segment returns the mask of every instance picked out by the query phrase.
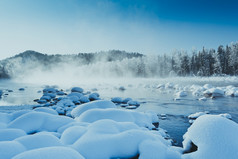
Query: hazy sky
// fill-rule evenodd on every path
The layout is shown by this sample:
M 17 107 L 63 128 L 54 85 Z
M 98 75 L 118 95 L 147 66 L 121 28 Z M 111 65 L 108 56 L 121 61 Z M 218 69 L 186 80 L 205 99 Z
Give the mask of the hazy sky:
M 0 59 L 11 56 L 26 50 L 35 50 L 43 53 L 58 54 L 69 54 L 83 52 L 95 52 L 105 50 L 117 49 L 148 54 L 160 54 L 169 53 L 176 49 L 184 49 L 189 51 L 194 48 L 200 49 L 204 46 L 207 48 L 216 48 L 221 44 L 225 45 L 238 40 L 238 1 L 234 0 L 0 0 Z

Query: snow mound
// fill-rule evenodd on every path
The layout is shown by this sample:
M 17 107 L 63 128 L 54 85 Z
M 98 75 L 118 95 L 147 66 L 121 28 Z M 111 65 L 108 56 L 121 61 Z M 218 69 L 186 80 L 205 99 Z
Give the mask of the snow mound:
M 34 111 L 47 113 L 55 115 L 58 115 L 57 111 L 54 110 L 49 108 L 43 107 L 37 107 L 39 108 L 35 108 Z
M 80 87 L 73 87 L 71 90 L 71 92 L 74 92 L 83 93 L 84 90 Z
M 176 93 L 175 96 L 178 97 L 184 97 L 188 95 L 189 94 L 185 91 L 180 91 Z
M 224 90 L 217 88 L 213 88 L 209 89 L 203 92 L 204 96 L 209 97 L 221 97 L 225 95 L 225 94 Z
M 38 134 L 29 135 L 20 137 L 14 140 L 22 144 L 27 150 L 35 149 L 45 147 L 59 146 L 63 146 L 63 145 L 57 137 L 51 134 L 47 133 L 36 133 Z
M 5 128 L 7 129 L 0 129 L 0 141 L 10 141 L 22 136 L 25 136 L 26 134 L 23 130 L 19 129 L 9 129 Z
M 230 114 L 226 113 L 222 114 L 219 114 L 219 116 L 224 117 L 228 119 L 232 119 L 232 116 Z
M 46 147 L 48 148 L 44 148 L 36 149 L 32 150 L 21 153 L 12 158 L 13 159 L 55 159 L 84 159 L 84 157 L 78 153 L 78 152 L 71 148 L 67 147 Z
M 139 146 L 139 150 L 140 154 L 139 159 L 181 159 L 181 155 L 179 152 L 173 151 L 175 150 L 171 148 L 173 147 L 168 147 L 164 145 L 164 144 L 159 141 L 145 140 L 147 141 L 143 141 Z
M 113 102 L 105 100 L 96 100 L 98 101 L 89 102 L 91 103 L 82 104 L 73 109 L 71 113 L 72 117 L 77 117 L 79 116 L 84 112 L 88 110 L 98 108 L 102 109 L 111 108 L 116 108 L 116 106 Z
M 72 126 L 70 127 L 63 131 L 63 132 L 60 139 L 62 142 L 63 143 L 67 145 L 71 145 L 72 144 L 83 135 L 86 131 L 87 130 L 86 127 L 82 126 Z
M 25 147 L 18 142 L 16 141 L 3 141 L 1 142 L 0 143 L 0 158 L 3 159 L 13 159 L 11 158 L 18 154 L 25 151 L 26 150 Z
M 210 112 L 197 112 L 188 116 L 189 119 L 196 119 L 201 116 L 209 113 Z
M 48 113 L 38 112 L 29 112 L 31 113 L 24 114 L 21 116 L 17 118 L 8 124 L 8 128 L 15 128 L 24 130 L 27 134 L 29 134 L 42 131 L 55 131 L 60 127 L 64 125 L 74 121 L 72 118 L 67 117 L 63 116 L 53 115 Z
M 220 116 L 216 115 L 204 115 L 200 117 L 199 117 L 188 130 L 184 136 L 183 146 L 185 150 L 189 150 L 191 147 L 191 143 L 192 143 L 198 147 L 196 152 L 185 154 L 184 153 L 183 158 L 186 159 L 190 158 L 197 159 L 209 159 L 214 158 L 218 159 L 231 158 L 237 158 L 238 154 L 238 133 L 237 135 L 238 129 L 238 124 L 232 121 Z
M 171 144 L 160 135 L 157 135 L 145 130 L 140 128 L 136 125 L 132 123 L 128 122 L 117 122 L 110 120 L 99 120 L 89 125 L 87 132 L 74 143 L 72 147 L 75 149 L 86 158 L 89 159 L 100 158 L 98 159 L 121 158 L 128 158 L 137 156 L 139 152 L 139 146 L 142 142 L 146 140 L 157 141 L 162 143 L 161 145 L 169 146 Z
M 11 115 L 6 113 L 1 113 L 0 111 L 0 123 L 9 123 L 11 120 Z
M 102 119 L 110 119 L 119 122 L 132 122 L 142 127 L 146 127 L 150 129 L 154 128 L 154 126 L 152 123 L 158 122 L 158 118 L 156 114 L 148 113 L 144 113 L 140 112 L 123 110 L 119 109 L 111 108 L 107 108 L 109 109 L 92 109 L 85 112 L 80 115 L 80 116 L 76 118 L 77 121 L 82 122 L 87 122 L 91 123 Z
M 110 100 L 114 103 L 122 103 L 123 99 L 119 97 L 115 97 Z

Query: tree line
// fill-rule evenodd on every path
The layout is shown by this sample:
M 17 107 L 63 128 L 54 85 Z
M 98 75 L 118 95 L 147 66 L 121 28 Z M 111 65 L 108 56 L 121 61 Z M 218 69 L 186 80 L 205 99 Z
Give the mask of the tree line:
M 234 75 L 238 75 L 238 42 L 225 46 L 220 45 L 217 49 L 208 49 L 204 48 L 199 51 L 194 50 L 190 52 L 178 50 L 173 52 L 172 54 L 156 55 L 145 55 L 137 53 L 129 53 L 124 51 L 116 50 L 94 53 L 84 53 L 64 55 L 51 55 L 43 54 L 33 51 L 27 51 L 10 58 L 0 61 L 0 78 L 8 78 L 15 77 L 19 75 L 25 75 L 25 73 L 34 71 L 34 69 L 44 71 L 52 71 L 50 70 L 58 71 L 55 68 L 59 68 L 58 72 L 62 71 L 61 67 L 70 66 L 75 69 L 85 71 L 92 75 L 98 75 L 102 74 L 111 76 L 124 77 L 130 76 L 135 77 L 157 77 L 180 76 L 215 76 Z
M 226 75 L 238 75 L 238 43 L 232 43 L 231 45 L 223 47 L 225 46 L 220 45 L 217 49 L 218 50 L 212 49 L 206 49 L 204 48 L 200 51 L 192 51 L 192 53 L 188 54 L 187 52 L 183 51 L 178 51 L 173 54 L 171 58 L 170 63 L 171 67 L 167 69 L 169 69 L 177 74 L 177 75 L 182 76 L 189 76 L 193 75 L 198 76 L 211 76 L 215 75 L 219 76 Z M 165 62 L 168 59 L 164 59 Z

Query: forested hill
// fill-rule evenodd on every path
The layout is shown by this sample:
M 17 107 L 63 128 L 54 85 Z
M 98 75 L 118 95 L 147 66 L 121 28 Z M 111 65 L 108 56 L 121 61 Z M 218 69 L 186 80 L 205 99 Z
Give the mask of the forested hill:
M 97 53 L 81 53 L 77 54 L 59 55 L 60 54 L 51 55 L 43 54 L 35 51 L 29 50 L 22 53 L 16 55 L 12 57 L 0 61 L 0 78 L 10 78 L 14 76 L 20 72 L 28 71 L 28 69 L 33 69 L 39 68 L 44 71 L 50 70 L 55 67 L 61 67 L 65 65 L 71 65 L 77 67 L 96 63 L 101 62 L 101 63 L 106 62 L 120 61 L 124 59 L 128 59 L 141 57 L 144 55 L 137 53 L 129 53 L 124 51 L 116 50 L 112 50 L 105 52 L 102 51 Z
M 23 77 L 39 72 L 44 73 L 60 72 L 62 74 L 70 72 L 86 77 L 88 76 L 92 77 L 96 76 L 105 77 L 156 77 L 179 76 L 215 76 L 234 75 L 238 75 L 238 43 L 231 43 L 230 45 L 224 46 L 220 46 L 216 49 L 209 49 L 203 48 L 202 50 L 189 52 L 185 51 L 176 51 L 171 54 L 157 55 L 144 55 L 137 53 L 128 53 L 124 51 L 112 50 L 113 51 L 94 53 L 82 53 L 70 55 L 49 55 L 43 54 L 33 51 L 27 51 L 10 58 L 0 61 L 0 78 Z

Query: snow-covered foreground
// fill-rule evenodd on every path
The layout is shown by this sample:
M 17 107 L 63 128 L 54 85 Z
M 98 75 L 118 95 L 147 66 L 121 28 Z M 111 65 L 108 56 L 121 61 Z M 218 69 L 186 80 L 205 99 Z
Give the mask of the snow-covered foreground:
M 229 119 L 229 115 L 225 114 L 221 115 L 208 115 L 205 111 L 189 116 L 194 120 L 192 125 L 184 135 L 183 148 L 173 146 L 168 136 L 164 130 L 155 126 L 159 121 L 157 114 L 150 112 L 139 112 L 131 109 L 137 108 L 140 103 L 129 98 L 123 99 L 119 97 L 113 98 L 110 100 L 101 100 L 99 93 L 84 92 L 83 88 L 75 87 L 66 95 L 64 91 L 53 88 L 47 88 L 43 90 L 43 96 L 38 100 L 35 101 L 41 104 L 32 110 L 22 110 L 9 113 L 0 113 L 0 159 L 6 159 L 10 158 L 17 159 L 30 159 L 34 158 L 38 159 L 57 158 L 67 159 L 94 158 L 102 159 L 117 158 L 130 158 L 135 157 L 149 159 L 157 158 L 172 159 L 181 158 L 185 159 L 190 158 L 194 159 L 229 158 L 238 158 L 238 124 Z M 236 87 L 212 87 L 211 85 L 183 87 L 170 83 L 159 85 L 153 89 L 165 90 L 175 89 L 175 97 L 179 99 L 187 96 L 188 90 L 193 91 L 195 96 L 202 97 L 202 96 L 215 98 L 233 94 L 237 91 Z M 226 93 L 231 91 L 232 89 L 233 93 Z M 161 115 L 164 118 L 166 114 Z
M 226 109 L 222 109 L 216 112 L 211 111 L 217 107 L 212 106 L 208 107 L 209 103 L 217 104 L 225 99 L 237 99 L 238 88 L 233 85 L 225 85 L 214 86 L 211 84 L 194 84 L 190 85 L 180 84 L 175 84 L 171 82 L 153 82 L 150 81 L 143 83 L 108 85 L 99 85 L 90 87 L 85 90 L 79 87 L 75 87 L 71 89 L 61 90 L 54 87 L 48 87 L 41 91 L 37 88 L 33 91 L 37 91 L 38 99 L 34 100 L 37 103 L 31 111 L 32 106 L 25 105 L 20 107 L 24 110 L 17 111 L 17 106 L 8 106 L 13 110 L 8 113 L 3 113 L 7 107 L 7 102 L 1 107 L 0 120 L 0 159 L 15 158 L 67 158 L 133 158 L 168 158 L 172 159 L 181 158 L 199 158 L 237 158 L 238 130 L 237 119 L 236 112 L 228 111 L 231 115 L 226 113 Z M 183 137 L 183 147 L 177 147 L 172 145 L 173 143 L 166 131 L 156 127 L 165 121 L 172 114 L 178 114 L 183 113 L 187 120 L 187 125 L 192 124 Z M 15 94 L 15 98 L 27 92 L 31 93 L 32 89 L 25 87 L 18 89 L 4 89 L 0 92 L 3 101 L 13 98 L 12 94 Z M 112 87 L 119 92 L 116 96 L 110 89 Z M 169 128 L 179 132 L 179 127 L 173 126 Z M 193 105 L 196 103 L 202 104 L 195 107 L 186 105 Z M 156 107 L 155 101 L 162 106 L 162 107 Z M 163 99 L 164 95 L 169 96 L 168 100 Z M 157 109 L 150 109 L 152 104 Z M 221 103 L 221 106 L 225 108 L 227 106 Z M 23 95 L 24 101 L 28 100 Z M 111 94 L 104 99 L 105 95 Z M 35 97 L 31 101 L 36 98 L 36 95 L 30 97 Z M 43 91 L 43 96 L 39 97 Z M 163 104 L 168 107 L 163 108 Z M 160 96 L 159 101 L 157 96 Z M 209 113 L 218 115 L 211 115 Z

